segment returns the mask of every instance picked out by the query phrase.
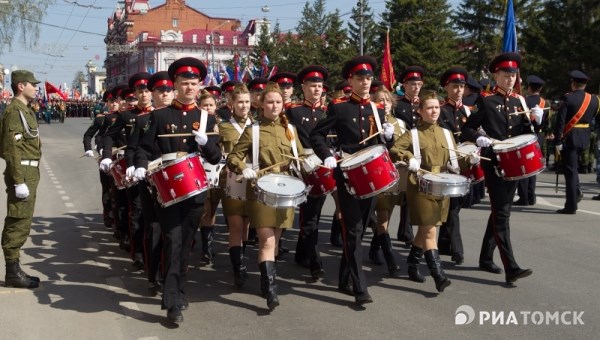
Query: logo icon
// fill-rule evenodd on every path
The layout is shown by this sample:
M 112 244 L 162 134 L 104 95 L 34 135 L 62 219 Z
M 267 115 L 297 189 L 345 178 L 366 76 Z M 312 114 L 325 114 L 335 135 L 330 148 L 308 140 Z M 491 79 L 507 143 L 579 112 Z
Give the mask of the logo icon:
M 473 322 L 473 321 L 475 317 L 475 312 L 473 308 L 471 306 L 467 305 L 461 305 L 456 309 L 455 316 L 455 325 L 467 325 Z

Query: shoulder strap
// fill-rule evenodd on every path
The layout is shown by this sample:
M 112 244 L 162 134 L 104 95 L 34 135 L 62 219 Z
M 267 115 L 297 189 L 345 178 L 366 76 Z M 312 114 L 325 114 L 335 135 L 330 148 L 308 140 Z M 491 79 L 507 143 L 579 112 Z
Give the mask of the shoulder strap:
M 455 168 L 458 168 L 457 154 L 454 150 L 454 139 L 449 130 L 442 128 L 443 131 L 447 141 L 448 149 L 450 156 L 450 161 L 451 165 Z
M 466 118 L 467 117 L 469 117 L 471 113 L 471 111 L 469 107 L 465 105 L 461 106 L 464 108 Z
M 370 102 L 374 117 L 378 132 L 382 132 L 382 127 L 379 115 L 378 110 L 374 102 Z M 385 138 L 382 133 L 380 137 L 382 141 L 383 142 L 385 143 Z
M 569 121 L 565 126 L 563 130 L 563 140 L 565 137 L 572 129 L 578 122 L 584 114 L 588 107 L 591 101 L 591 97 L 592 97 L 589 93 L 585 92 L 584 99 L 581 106 L 577 112 Z
M 291 145 L 292 149 L 293 156 L 296 158 L 298 158 L 298 152 L 295 135 L 293 125 L 289 124 L 287 126 L 292 135 Z M 296 159 L 296 164 L 298 169 L 300 169 L 300 165 L 298 161 Z
M 255 123 L 252 127 L 252 167 L 254 170 L 258 170 L 259 166 L 259 155 L 258 151 L 259 147 L 259 137 L 260 131 L 259 129 L 260 127 L 258 123 Z
M 201 114 L 199 131 L 203 133 L 206 133 L 207 123 L 208 113 L 209 112 L 205 110 L 201 110 Z
M 418 131 L 415 127 L 411 129 L 411 134 L 413 149 L 413 155 L 414 157 L 417 161 L 420 168 L 421 162 L 420 144 L 419 141 Z

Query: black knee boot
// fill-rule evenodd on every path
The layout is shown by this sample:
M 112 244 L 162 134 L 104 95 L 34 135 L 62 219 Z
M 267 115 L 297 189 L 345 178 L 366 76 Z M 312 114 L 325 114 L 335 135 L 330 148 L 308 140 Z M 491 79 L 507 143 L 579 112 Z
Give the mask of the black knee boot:
M 445 288 L 449 286 L 451 282 L 444 273 L 439 256 L 438 249 L 431 249 L 424 253 L 427 264 L 431 274 L 435 282 L 438 292 L 443 292 Z
M 381 246 L 383 253 L 388 269 L 390 277 L 396 278 L 400 278 L 400 267 L 396 264 L 393 252 L 391 240 L 388 233 L 383 234 L 377 236 L 377 237 Z
M 332 246 L 341 247 L 342 245 L 341 227 L 341 223 L 339 219 L 338 219 L 334 216 L 332 219 L 331 231 L 330 236 L 330 242 Z
M 279 302 L 277 294 L 277 286 L 275 282 L 276 278 L 276 269 L 274 261 L 265 261 L 258 264 L 261 272 L 261 289 L 262 293 L 266 296 L 268 309 L 272 310 L 279 306 Z
M 247 276 L 247 270 L 246 266 L 242 264 L 242 247 L 240 246 L 229 247 L 230 261 L 231 261 L 234 273 L 234 284 L 237 288 L 241 288 L 244 286 Z
M 201 260 L 205 263 L 211 263 L 213 259 L 213 250 L 212 246 L 213 240 L 213 227 L 200 227 L 201 234 L 202 250 L 202 256 Z
M 18 261 L 6 262 L 6 266 L 5 287 L 26 288 L 31 289 L 39 287 L 39 278 L 27 275 L 20 267 Z
M 420 274 L 419 270 L 420 260 L 423 255 L 423 249 L 413 245 L 407 258 L 408 268 L 408 272 L 409 278 L 413 281 L 422 283 L 426 281 L 426 278 Z
M 383 260 L 381 256 L 380 249 L 380 243 L 379 238 L 380 237 L 375 234 L 374 234 L 371 241 L 369 251 L 369 258 L 373 263 L 377 265 L 381 265 L 383 264 Z

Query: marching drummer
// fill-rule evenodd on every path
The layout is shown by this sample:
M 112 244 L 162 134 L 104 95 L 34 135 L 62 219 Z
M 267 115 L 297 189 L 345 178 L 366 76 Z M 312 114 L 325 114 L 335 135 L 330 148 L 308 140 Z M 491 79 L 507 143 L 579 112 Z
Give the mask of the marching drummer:
M 393 139 L 394 127 L 388 123 L 381 124 L 384 119 L 384 111 L 382 107 L 377 107 L 371 103 L 369 92 L 374 70 L 378 67 L 376 60 L 370 56 L 360 56 L 347 61 L 342 70 L 342 76 L 349 81 L 353 92 L 349 99 L 329 106 L 326 118 L 320 120 L 312 131 L 310 137 L 311 144 L 316 155 L 322 160 L 324 166 L 334 169 L 334 174 L 337 184 L 337 190 L 342 216 L 342 233 L 344 242 L 343 255 L 340 264 L 338 290 L 342 293 L 355 296 L 355 304 L 361 305 L 374 302 L 368 291 L 365 276 L 362 269 L 362 258 L 361 235 L 366 223 L 364 219 L 370 216 L 374 208 L 374 197 L 359 199 L 351 194 L 346 187 L 347 182 L 330 148 L 327 135 L 331 130 L 335 130 L 337 134 L 337 147 L 342 151 L 342 156 L 355 153 L 370 146 L 381 143 L 379 136 L 364 141 L 375 133 L 382 134 L 386 142 L 390 144 Z
M 247 275 L 247 269 L 243 262 L 244 254 L 243 241 L 247 240 L 249 224 L 249 214 L 250 210 L 248 202 L 246 198 L 248 190 L 253 190 L 246 181 L 236 182 L 234 173 L 230 173 L 225 169 L 221 171 L 219 183 L 220 188 L 216 189 L 218 196 L 222 198 L 222 204 L 223 214 L 227 220 L 229 228 L 229 253 L 234 275 L 234 285 L 239 288 L 244 286 Z M 245 129 L 252 125 L 252 119 L 250 115 L 250 94 L 246 86 L 240 83 L 236 85 L 231 94 L 231 99 L 233 114 L 228 120 L 222 121 L 219 127 L 220 142 L 223 149 L 224 154 L 230 153 L 240 138 Z M 230 184 L 226 181 L 231 181 L 233 185 L 239 185 L 241 189 L 240 194 L 231 193 L 223 194 L 224 188 Z
M 471 112 L 467 106 L 463 105 L 462 100 L 466 83 L 469 77 L 467 71 L 461 67 L 452 67 L 443 74 L 440 81 L 440 85 L 446 90 L 446 98 L 444 104 L 441 108 L 438 124 L 442 127 L 452 132 L 455 142 L 460 140 L 460 132 Z M 464 254 L 462 239 L 460 231 L 460 222 L 459 213 L 463 204 L 464 197 L 451 197 L 448 215 L 446 222 L 442 223 L 439 233 L 438 245 L 439 253 L 445 255 L 451 255 L 452 261 L 459 265 L 464 262 Z
M 313 154 L 309 137 L 310 133 L 320 119 L 324 118 L 324 108 L 321 102 L 324 81 L 328 78 L 328 70 L 321 66 L 314 65 L 303 68 L 298 74 L 298 80 L 301 84 L 304 100 L 302 104 L 289 108 L 286 113 L 289 120 L 298 130 L 298 136 L 307 157 Z M 303 266 L 307 262 L 312 278 L 316 280 L 325 275 L 318 247 L 318 227 L 322 208 L 327 195 L 315 197 L 309 195 L 306 202 L 299 206 L 299 217 L 300 231 L 297 243 L 295 261 Z M 308 170 L 316 166 L 306 159 Z
M 152 112 L 148 125 L 140 144 L 146 164 L 136 169 L 134 175 L 139 179 L 143 179 L 146 174 L 147 164 L 157 144 L 163 160 L 163 166 L 168 166 L 167 160 L 188 153 L 200 152 L 203 158 L 211 164 L 217 164 L 221 159 L 221 151 L 218 145 L 218 135 L 206 135 L 215 129 L 216 122 L 215 117 L 197 107 L 195 102 L 201 80 L 207 76 L 207 70 L 202 61 L 189 57 L 176 60 L 170 65 L 168 72 L 177 93 L 172 105 Z M 167 317 L 171 322 L 183 322 L 182 310 L 188 309 L 188 303 L 185 297 L 185 287 L 190 253 L 195 233 L 200 223 L 200 219 L 206 197 L 205 191 L 157 211 L 164 241 L 163 263 L 164 284 L 161 307 L 167 310 Z M 189 134 L 191 135 L 164 138 L 158 135 L 176 134 Z
M 497 246 L 504 266 L 506 282 L 510 284 L 521 278 L 527 277 L 532 274 L 532 270 L 521 268 L 517 263 L 513 253 L 509 226 L 510 212 L 518 182 L 505 180 L 498 175 L 496 169 L 497 163 L 491 146 L 496 141 L 501 141 L 514 136 L 533 133 L 531 121 L 528 114 L 512 114 L 527 110 L 524 98 L 513 92 L 517 74 L 521 61 L 520 55 L 516 53 L 504 53 L 495 57 L 489 67 L 489 71 L 493 73 L 496 85 L 491 94 L 484 97 L 478 111 L 470 115 L 462 129 L 461 140 L 475 143 L 481 148 L 481 154 L 492 159 L 492 162 L 483 162 L 482 166 L 491 202 L 491 212 L 483 239 L 479 260 L 479 268 L 485 271 L 498 274 L 502 273 L 502 269 L 493 263 L 494 248 Z M 538 108 L 532 108 L 531 113 L 534 118 L 541 120 L 544 111 Z
M 269 83 L 260 96 L 259 102 L 262 106 L 263 116 L 259 123 L 245 129 L 239 140 L 227 158 L 227 166 L 231 171 L 242 174 L 245 179 L 252 180 L 258 178 L 258 170 L 246 165 L 246 158 L 253 159 L 257 158 L 259 168 L 270 167 L 269 172 L 276 173 L 289 174 L 289 165 L 292 157 L 297 158 L 305 154 L 296 129 L 290 124 L 283 110 L 283 98 L 282 93 L 278 85 L 274 83 Z M 273 208 L 253 199 L 248 202 L 251 225 L 256 226 L 256 230 L 259 240 L 259 266 L 261 274 L 261 292 L 266 299 L 268 308 L 272 310 L 280 304 L 277 294 L 275 256 L 278 248 L 277 244 L 282 230 L 293 226 L 294 218 L 294 208 Z
M 401 136 L 390 151 L 391 156 L 406 161 L 408 165 L 408 170 L 412 172 L 408 179 L 407 194 L 411 221 L 419 226 L 407 260 L 409 268 L 409 277 L 415 282 L 424 282 L 425 278 L 420 273 L 418 268 L 421 256 L 424 254 L 431 275 L 434 279 L 438 292 L 442 292 L 452 283 L 445 274 L 443 270 L 437 247 L 436 227 L 445 221 L 448 215 L 449 197 L 434 196 L 420 191 L 418 178 L 415 173 L 422 170 L 435 174 L 447 172 L 458 173 L 460 170 L 459 166 L 466 166 L 465 162 L 459 165 L 456 155 L 452 150 L 456 149 L 453 136 L 449 131 L 438 126 L 437 121 L 440 114 L 440 105 L 437 93 L 433 91 L 426 91 L 420 95 L 418 113 L 420 117 L 415 123 L 415 128 Z M 479 162 L 479 156 L 474 153 L 469 156 L 469 160 L 472 164 Z
M 405 192 L 395 192 L 393 193 L 382 193 L 377 196 L 375 208 L 376 216 L 376 226 L 369 252 L 369 257 L 375 264 L 381 264 L 379 249 L 383 251 L 384 258 L 387 265 L 389 276 L 396 278 L 400 277 L 400 269 L 395 260 L 392 249 L 392 245 L 388 230 L 390 219 L 395 206 L 403 204 L 405 199 Z M 382 104 L 385 110 L 385 120 L 394 126 L 394 134 L 400 136 L 407 131 L 405 122 L 393 116 L 393 110 L 397 99 L 386 88 L 382 82 L 377 91 L 373 93 L 373 101 Z M 405 181 L 406 179 L 401 177 L 399 181 Z

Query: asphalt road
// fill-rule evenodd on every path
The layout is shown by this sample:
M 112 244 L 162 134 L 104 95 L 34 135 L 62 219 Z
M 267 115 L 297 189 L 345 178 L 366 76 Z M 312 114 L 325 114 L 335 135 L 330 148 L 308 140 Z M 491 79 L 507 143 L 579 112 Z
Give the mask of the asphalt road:
M 43 157 L 40 167 L 41 179 L 31 236 L 23 250 L 21 262 L 26 270 L 42 278 L 41 287 L 35 290 L 4 288 L 4 265 L 0 270 L 0 339 L 251 339 L 416 338 L 439 339 L 523 338 L 534 339 L 597 338 L 600 333 L 600 306 L 598 253 L 600 202 L 590 199 L 600 191 L 594 175 L 581 175 L 585 196 L 576 215 L 559 215 L 554 213 L 564 202 L 564 180 L 561 176 L 558 194 L 554 189 L 554 172 L 539 175 L 537 205 L 530 207 L 515 207 L 511 219 L 514 252 L 520 266 L 533 269 L 533 275 L 510 287 L 504 283 L 504 276 L 479 271 L 477 267 L 481 240 L 489 213 L 488 201 L 461 212 L 462 233 L 466 251 L 464 264 L 456 267 L 444 256 L 445 268 L 453 283 L 441 294 L 437 293 L 431 276 L 422 284 L 402 279 L 388 279 L 385 267 L 365 262 L 369 290 L 375 301 L 364 308 L 355 308 L 352 298 L 337 292 L 337 271 L 341 250 L 327 244 L 333 201 L 328 198 L 323 214 L 321 239 L 326 275 L 322 282 L 312 283 L 307 269 L 298 267 L 293 261 L 293 253 L 288 254 L 278 265 L 278 281 L 281 306 L 269 314 L 265 300 L 258 296 L 259 280 L 255 248 L 250 248 L 248 263 L 250 277 L 242 291 L 234 289 L 226 242 L 226 230 L 219 216 L 216 249 L 218 253 L 214 267 L 200 266 L 198 251 L 193 254 L 187 291 L 190 307 L 184 314 L 185 322 L 175 327 L 167 322 L 158 297 L 149 297 L 145 275 L 133 268 L 127 254 L 120 250 L 101 220 L 100 190 L 97 163 L 93 158 L 81 158 L 83 133 L 91 121 L 84 118 L 72 118 L 61 124 L 42 125 Z M 469 305 L 474 312 L 472 322 L 457 326 L 455 316 L 459 307 Z M 394 241 L 397 258 L 405 275 L 407 250 Z M 285 245 L 294 250 L 297 231 L 285 233 Z M 391 235 L 395 235 L 399 217 L 397 208 L 393 215 Z M 371 236 L 369 231 L 362 246 L 366 255 Z M 6 204 L 0 204 L 0 214 L 6 216 Z M 424 263 L 420 270 L 428 273 Z M 496 251 L 496 263 L 501 263 Z

